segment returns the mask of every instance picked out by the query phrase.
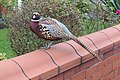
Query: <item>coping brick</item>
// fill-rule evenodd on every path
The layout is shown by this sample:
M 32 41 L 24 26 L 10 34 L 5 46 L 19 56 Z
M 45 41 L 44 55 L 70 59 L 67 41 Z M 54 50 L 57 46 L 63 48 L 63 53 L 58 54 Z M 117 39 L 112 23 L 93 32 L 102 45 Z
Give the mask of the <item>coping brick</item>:
M 112 42 L 113 44 L 114 42 L 114 48 L 118 48 L 116 47 L 120 46 L 120 32 L 116 29 L 112 27 L 110 28 L 109 28 L 99 31 L 105 33 L 109 38 Z
M 100 52 L 99 51 L 99 49 L 93 41 L 88 37 L 87 36 L 87 35 L 80 37 L 77 38 L 81 41 L 88 47 L 96 53 Z
M 72 40 L 65 42 L 68 43 L 72 45 L 76 50 L 78 55 L 80 56 L 82 60 L 81 59 L 82 62 L 80 63 L 84 63 L 84 62 L 89 60 L 93 58 L 93 55 L 92 55 L 86 50 L 78 44 Z M 80 39 L 79 38 L 79 40 L 80 40 Z
M 77 54 L 73 48 L 69 45 L 65 43 L 62 43 L 54 45 L 51 47 L 52 48 L 45 51 L 52 57 L 55 62 L 55 63 L 59 65 L 59 68 L 60 72 L 59 70 L 60 73 L 69 69 L 78 65 L 79 65 L 81 60 L 79 55 L 77 55 Z
M 85 36 L 81 37 L 78 37 L 78 40 L 82 41 L 86 46 L 94 52 L 94 54 L 98 55 L 99 51 L 99 50 L 95 44 L 88 38 Z M 88 59 L 84 60 L 83 58 L 83 64 L 86 60 L 87 62 L 90 58 L 86 57 L 89 59 L 87 60 Z M 95 56 L 92 55 L 91 59 L 93 57 Z M 90 54 L 90 53 L 89 52 L 89 54 Z
M 113 26 L 113 28 L 117 29 L 120 33 L 120 24 L 117 25 Z
M 108 51 L 113 49 L 113 44 L 108 38 L 105 34 L 98 32 L 97 32 L 87 35 L 86 36 L 91 39 L 98 48 L 99 50 L 100 48 L 100 53 L 104 53 Z
M 3 60 L 5 61 L 0 61 L 0 80 L 27 80 L 28 79 L 24 74 L 19 66 L 12 61 L 10 60 Z
M 54 76 L 58 74 L 58 66 L 54 64 L 54 63 L 50 57 L 48 57 L 50 56 L 43 51 L 41 50 L 37 50 L 32 52 L 31 52 L 28 54 L 23 55 L 18 57 L 13 58 L 12 60 L 16 61 L 22 68 L 27 76 L 32 80 L 37 79 L 47 79 Z

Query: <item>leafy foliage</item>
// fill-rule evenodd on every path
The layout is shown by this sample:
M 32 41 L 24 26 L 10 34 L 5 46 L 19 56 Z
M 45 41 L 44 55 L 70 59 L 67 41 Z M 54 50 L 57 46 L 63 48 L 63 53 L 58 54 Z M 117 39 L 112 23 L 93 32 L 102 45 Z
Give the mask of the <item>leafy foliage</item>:
M 21 10 L 15 11 L 17 12 L 13 14 L 14 16 L 8 21 L 10 21 L 9 24 L 11 31 L 10 29 L 9 37 L 11 42 L 11 46 L 14 51 L 19 55 L 29 52 L 36 49 L 40 48 L 40 46 L 43 46 L 46 42 L 40 39 L 31 32 L 29 28 L 30 24 L 28 23 L 30 23 L 30 19 L 33 12 L 38 12 L 42 15 L 40 16 L 49 17 L 55 18 L 64 23 L 69 29 L 73 33 L 77 33 L 74 35 L 80 35 L 80 31 L 81 29 L 79 10 L 73 5 L 63 1 L 59 2 L 52 0 L 47 0 L 43 2 L 43 0 L 34 0 L 28 1 L 30 0 L 25 0 L 22 5 Z
M 8 17 L 11 13 L 11 12 L 16 5 L 17 0 L 0 0 L 0 18 L 6 18 L 7 15 Z M 7 27 L 6 23 L 0 23 L 0 29 L 5 28 Z
M 76 7 L 80 10 L 81 13 L 79 14 L 83 15 L 81 17 L 81 21 L 83 28 L 83 34 L 88 34 L 93 32 L 98 31 L 102 29 L 104 29 L 117 23 L 119 23 L 120 17 L 114 13 L 111 13 L 113 12 L 107 10 L 107 7 L 101 2 L 104 0 L 100 1 L 102 0 L 81 0 L 76 3 Z
M 29 27 L 30 25 L 30 19 L 33 12 L 38 12 L 42 15 L 40 16 L 56 18 L 57 19 L 66 25 L 69 29 L 75 35 L 79 36 L 84 34 L 88 34 L 102 29 L 106 28 L 112 25 L 114 25 L 114 23 L 119 23 L 119 16 L 114 13 L 112 13 L 106 10 L 106 5 L 102 5 L 104 4 L 99 0 L 82 0 L 75 2 L 71 2 L 75 0 L 66 0 L 68 1 L 60 0 L 24 0 L 22 5 L 21 10 L 16 10 L 13 14 L 12 19 L 11 17 L 9 21 L 10 30 L 9 37 L 11 42 L 11 46 L 14 51 L 19 55 L 29 52 L 30 52 L 36 49 L 41 48 L 39 47 L 45 45 L 46 42 L 44 40 L 40 39 L 30 31 Z
M 2 13 L 7 12 L 11 12 L 11 9 L 12 11 L 14 6 L 15 8 L 17 1 L 18 0 L 0 0 L 0 11 L 4 12 Z
M 4 53 L 0 53 L 0 61 L 3 60 L 7 59 L 6 56 L 6 54 Z
M 114 12 L 115 11 L 119 9 L 120 9 L 120 1 L 118 0 L 101 0 L 109 9 L 110 10 Z

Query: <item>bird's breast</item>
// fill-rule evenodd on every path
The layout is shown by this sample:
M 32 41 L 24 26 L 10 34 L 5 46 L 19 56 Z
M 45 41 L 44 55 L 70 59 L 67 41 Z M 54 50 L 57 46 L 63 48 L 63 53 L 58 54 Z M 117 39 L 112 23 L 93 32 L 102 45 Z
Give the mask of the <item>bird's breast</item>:
M 33 33 L 37 34 L 38 33 L 38 29 L 37 26 L 39 26 L 39 22 L 31 22 L 30 24 L 30 28 Z
M 32 32 L 36 34 L 37 36 L 46 40 L 52 40 L 50 41 L 59 40 L 62 38 L 52 36 L 50 32 L 46 26 L 42 26 L 40 23 L 36 23 L 35 21 L 35 23 L 33 22 L 29 23 L 31 24 L 30 28 Z M 46 23 L 45 21 L 44 23 Z

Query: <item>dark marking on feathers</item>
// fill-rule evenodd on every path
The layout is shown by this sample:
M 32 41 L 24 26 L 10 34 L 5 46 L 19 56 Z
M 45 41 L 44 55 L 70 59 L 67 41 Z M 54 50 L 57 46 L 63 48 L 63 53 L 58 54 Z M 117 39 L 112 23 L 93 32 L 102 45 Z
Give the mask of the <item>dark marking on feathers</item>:
M 46 40 L 52 40 L 50 41 L 59 40 L 62 39 L 57 37 L 52 36 L 50 32 L 47 28 L 46 26 L 39 25 L 38 28 L 39 29 L 38 36 Z M 55 31 L 54 28 L 53 31 Z

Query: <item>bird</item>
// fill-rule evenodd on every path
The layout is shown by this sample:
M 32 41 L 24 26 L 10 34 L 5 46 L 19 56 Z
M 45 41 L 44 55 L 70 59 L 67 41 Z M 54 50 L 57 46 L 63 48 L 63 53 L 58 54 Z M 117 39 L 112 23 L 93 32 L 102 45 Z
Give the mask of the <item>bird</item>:
M 77 37 L 72 34 L 65 25 L 56 19 L 48 17 L 47 18 L 43 17 L 42 18 L 38 12 L 34 12 L 32 15 L 30 23 L 30 30 L 39 37 L 48 41 L 50 41 L 48 44 L 45 48 L 45 49 L 49 49 L 53 43 L 55 41 L 63 39 L 71 39 L 80 45 L 85 49 L 91 54 L 95 57 L 100 61 L 101 61 L 101 58 L 97 55 L 89 48 L 82 42 L 81 41 L 77 39 Z

